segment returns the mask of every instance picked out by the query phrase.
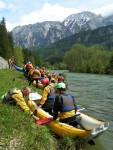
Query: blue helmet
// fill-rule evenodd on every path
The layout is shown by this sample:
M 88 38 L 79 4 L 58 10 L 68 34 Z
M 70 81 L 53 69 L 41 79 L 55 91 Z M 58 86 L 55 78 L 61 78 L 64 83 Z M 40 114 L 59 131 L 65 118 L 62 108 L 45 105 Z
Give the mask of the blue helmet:
M 34 67 L 37 69 L 39 69 L 39 66 Z

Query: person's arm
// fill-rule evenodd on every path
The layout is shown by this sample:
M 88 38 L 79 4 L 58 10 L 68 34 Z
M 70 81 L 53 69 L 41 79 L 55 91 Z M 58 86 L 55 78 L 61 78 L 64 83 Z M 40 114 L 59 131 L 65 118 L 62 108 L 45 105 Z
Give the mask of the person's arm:
M 55 100 L 53 110 L 53 120 L 56 120 L 58 116 L 58 112 L 61 110 L 62 106 L 62 100 L 61 96 L 57 95 L 55 98 Z
M 18 94 L 13 94 L 12 97 L 22 109 L 26 112 L 30 114 L 32 114 L 32 112 L 29 107 L 28 107 L 22 94 L 23 93 L 16 93 Z
M 47 97 L 50 92 L 50 88 L 49 87 L 45 87 L 43 93 L 42 94 L 42 98 L 40 102 L 39 108 L 43 106 L 41 105 L 44 105 L 47 99 Z

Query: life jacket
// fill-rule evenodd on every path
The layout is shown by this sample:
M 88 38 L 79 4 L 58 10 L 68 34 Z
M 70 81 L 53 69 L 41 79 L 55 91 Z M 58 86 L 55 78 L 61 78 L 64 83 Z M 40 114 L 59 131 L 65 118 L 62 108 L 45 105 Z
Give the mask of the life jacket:
M 37 79 L 41 76 L 40 71 L 34 68 L 30 70 L 28 74 L 30 76 L 34 79 Z
M 16 105 L 17 103 L 12 97 L 12 95 L 18 93 L 15 91 L 19 90 L 16 88 L 14 88 L 10 90 L 4 95 L 3 103 L 7 103 L 12 105 Z
M 50 92 L 47 97 L 47 101 L 54 101 L 55 97 L 55 91 L 54 87 L 53 87 L 50 85 L 47 86 L 50 88 Z
M 45 73 L 45 69 L 41 69 L 40 71 L 41 75 L 44 75 Z
M 32 64 L 26 64 L 25 67 L 25 69 L 29 69 L 33 68 Z
M 57 78 L 59 83 L 62 82 L 64 82 L 64 77 L 62 76 L 58 76 L 58 78 Z
M 63 106 L 61 110 L 61 112 L 65 112 L 73 110 L 75 110 L 74 101 L 73 97 L 69 94 L 63 94 L 59 95 L 62 97 L 63 102 Z

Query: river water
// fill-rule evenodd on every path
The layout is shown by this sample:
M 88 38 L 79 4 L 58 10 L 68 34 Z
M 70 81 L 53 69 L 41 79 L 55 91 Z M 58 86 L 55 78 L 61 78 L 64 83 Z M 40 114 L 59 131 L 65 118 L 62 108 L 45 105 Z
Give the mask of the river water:
M 95 145 L 92 146 L 88 144 L 86 146 L 86 150 L 113 150 L 113 76 L 107 75 L 101 75 L 89 74 L 75 73 L 71 73 L 64 71 L 63 72 L 65 73 L 67 82 L 67 88 L 68 86 L 67 92 L 73 95 L 76 99 L 78 106 L 78 107 L 83 108 L 85 107 L 86 108 L 83 113 L 86 113 L 93 117 L 97 119 L 106 121 L 110 123 L 108 130 L 104 132 L 101 136 L 94 140 L 95 141 Z

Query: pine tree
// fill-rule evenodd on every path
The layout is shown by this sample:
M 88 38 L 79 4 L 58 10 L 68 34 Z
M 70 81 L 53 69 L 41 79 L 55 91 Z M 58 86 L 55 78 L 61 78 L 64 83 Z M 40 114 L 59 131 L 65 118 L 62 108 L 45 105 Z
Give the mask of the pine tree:
M 0 56 L 1 56 L 6 59 L 7 59 L 12 56 L 12 51 L 14 48 L 13 47 L 13 43 L 12 34 L 9 32 L 8 34 L 5 22 L 5 18 L 2 18 L 1 22 L 0 23 Z
M 8 41 L 7 28 L 6 30 L 5 18 L 2 18 L 2 21 L 0 23 L 0 42 L 1 52 L 1 56 L 5 58 L 8 58 L 7 53 L 9 46 Z
M 12 32 L 8 32 L 8 35 L 9 47 L 10 50 L 12 55 L 14 55 L 14 44 L 13 39 Z

